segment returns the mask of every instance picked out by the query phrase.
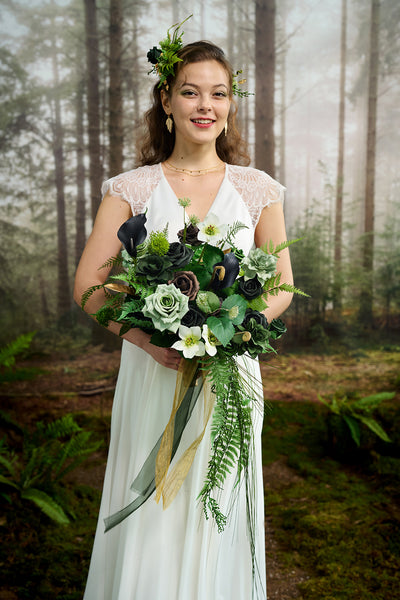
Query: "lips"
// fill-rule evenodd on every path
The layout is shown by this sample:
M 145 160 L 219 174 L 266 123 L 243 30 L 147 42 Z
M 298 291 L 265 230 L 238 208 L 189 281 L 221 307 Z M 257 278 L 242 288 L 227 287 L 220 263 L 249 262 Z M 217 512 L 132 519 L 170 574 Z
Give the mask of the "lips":
M 201 119 L 191 119 L 191 121 L 196 127 L 203 128 L 207 128 L 211 127 L 214 123 L 215 121 L 211 119 L 204 119 L 199 118 Z

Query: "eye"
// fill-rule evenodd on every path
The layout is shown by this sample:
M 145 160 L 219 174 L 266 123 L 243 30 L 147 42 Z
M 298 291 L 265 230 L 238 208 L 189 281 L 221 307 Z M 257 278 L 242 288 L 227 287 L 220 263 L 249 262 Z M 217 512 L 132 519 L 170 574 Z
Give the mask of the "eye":
M 190 97 L 195 95 L 195 92 L 192 90 L 185 90 L 181 92 L 183 96 L 188 96 Z
M 217 91 L 219 92 L 215 92 L 215 94 L 217 97 L 221 97 L 223 98 L 227 97 L 227 93 L 222 91 Z

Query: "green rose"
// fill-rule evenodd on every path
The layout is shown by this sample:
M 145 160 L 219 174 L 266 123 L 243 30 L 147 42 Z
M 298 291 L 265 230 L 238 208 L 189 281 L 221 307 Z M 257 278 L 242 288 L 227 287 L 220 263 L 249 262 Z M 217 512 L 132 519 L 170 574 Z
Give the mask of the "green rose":
M 172 262 L 165 256 L 160 256 L 152 254 L 153 255 L 147 255 L 139 259 L 138 259 L 136 267 L 136 274 L 146 277 L 147 281 L 150 285 L 159 283 L 161 281 L 167 281 L 171 278 L 172 270 Z
M 270 335 L 272 339 L 277 339 L 281 337 L 287 330 L 286 326 L 282 320 L 278 318 L 277 319 L 273 319 L 269 326 Z
M 245 281 L 257 277 L 261 284 L 264 285 L 266 281 L 276 273 L 277 257 L 265 252 L 259 248 L 252 249 L 247 257 L 243 259 L 241 266 L 243 270 Z
M 273 350 L 269 343 L 270 335 L 269 330 L 264 325 L 259 323 L 254 315 L 249 317 L 244 324 L 238 327 L 239 331 L 246 331 L 250 333 L 251 337 L 246 346 L 246 350 L 253 359 L 262 353 L 268 352 Z
M 188 311 L 188 305 L 189 299 L 177 288 L 172 284 L 161 284 L 156 287 L 156 291 L 145 299 L 145 305 L 142 311 L 144 316 L 151 318 L 155 328 L 160 331 L 168 330 L 176 333 L 181 323 L 181 319 Z

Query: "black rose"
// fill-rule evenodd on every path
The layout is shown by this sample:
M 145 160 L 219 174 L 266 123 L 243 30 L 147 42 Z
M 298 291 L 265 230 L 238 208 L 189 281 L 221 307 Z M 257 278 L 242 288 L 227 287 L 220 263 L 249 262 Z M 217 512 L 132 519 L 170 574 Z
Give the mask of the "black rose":
M 170 244 L 169 249 L 166 256 L 171 262 L 175 268 L 181 268 L 189 263 L 193 256 L 193 251 L 180 242 L 174 242 Z
M 281 319 L 277 318 L 272 320 L 269 326 L 270 335 L 272 339 L 277 339 L 283 335 L 287 330 L 287 328 L 285 324 Z
M 152 64 L 157 64 L 159 60 L 159 58 L 162 53 L 162 51 L 158 48 L 154 46 L 153 47 L 153 48 L 148 51 L 147 56 L 148 61 Z
M 206 319 L 206 315 L 201 311 L 195 307 L 189 306 L 189 311 L 183 316 L 181 320 L 181 324 L 187 327 L 193 327 L 197 326 L 201 327 Z
M 243 276 L 238 279 L 238 287 L 239 291 L 246 299 L 251 300 L 256 298 L 260 296 L 263 292 L 263 287 L 256 275 L 256 277 L 249 279 L 246 282 Z
M 193 246 L 197 246 L 201 245 L 202 242 L 197 239 L 197 236 L 199 232 L 199 228 L 198 227 L 193 225 L 194 224 L 189 224 L 189 225 L 186 230 L 186 238 L 185 243 L 190 245 Z M 178 231 L 177 236 L 180 241 L 183 242 L 184 230 L 183 228 L 182 230 Z
M 252 319 L 258 325 L 260 325 L 267 330 L 268 326 L 268 322 L 264 314 L 254 310 L 247 310 L 243 321 L 242 326 L 246 329 L 248 324 Z

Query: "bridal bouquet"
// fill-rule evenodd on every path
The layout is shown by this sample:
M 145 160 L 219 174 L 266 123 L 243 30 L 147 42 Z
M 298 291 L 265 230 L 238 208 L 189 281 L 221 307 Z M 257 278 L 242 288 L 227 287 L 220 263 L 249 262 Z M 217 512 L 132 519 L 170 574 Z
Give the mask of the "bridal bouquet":
M 184 359 L 178 373 L 173 409 L 169 423 L 131 487 L 140 495 L 132 504 L 106 520 L 106 529 L 113 527 L 137 508 L 156 490 L 156 500 L 162 495 L 165 507 L 172 501 L 189 469 L 198 445 L 204 434 L 208 419 L 212 417 L 211 432 L 211 449 L 207 475 L 199 496 L 206 518 L 212 514 L 220 531 L 224 528 L 227 516 L 221 511 L 218 500 L 227 475 L 235 469 L 237 484 L 244 478 L 248 487 L 251 468 L 252 442 L 252 411 L 262 400 L 262 390 L 257 389 L 248 376 L 244 377 L 237 357 L 246 353 L 254 358 L 262 353 L 274 352 L 271 342 L 287 331 L 280 318 L 268 323 L 264 313 L 270 295 L 275 295 L 281 290 L 303 294 L 293 286 L 281 281 L 281 275 L 276 269 L 279 253 L 293 242 L 285 242 L 275 247 L 271 244 L 250 250 L 247 256 L 235 244 L 236 233 L 247 226 L 237 222 L 230 226 L 222 225 L 213 213 L 200 223 L 192 216 L 188 224 L 184 215 L 183 229 L 177 232 L 177 241 L 170 243 L 167 238 L 168 230 L 154 231 L 147 235 L 145 214 L 140 214 L 127 220 L 118 231 L 118 236 L 124 247 L 120 256 L 111 258 L 103 267 L 118 267 L 120 272 L 111 274 L 104 285 L 93 286 L 82 297 L 82 307 L 94 291 L 102 287 L 106 293 L 105 304 L 94 314 L 99 323 L 106 327 L 111 320 L 121 323 L 121 335 L 133 327 L 150 333 L 153 345 L 178 349 Z M 167 473 L 201 388 L 205 398 L 205 418 L 203 432 L 186 451 L 172 472 Z M 184 213 L 191 200 L 179 199 Z

